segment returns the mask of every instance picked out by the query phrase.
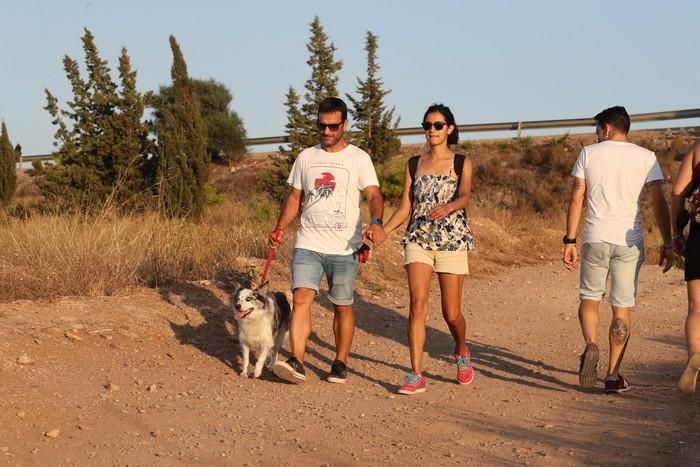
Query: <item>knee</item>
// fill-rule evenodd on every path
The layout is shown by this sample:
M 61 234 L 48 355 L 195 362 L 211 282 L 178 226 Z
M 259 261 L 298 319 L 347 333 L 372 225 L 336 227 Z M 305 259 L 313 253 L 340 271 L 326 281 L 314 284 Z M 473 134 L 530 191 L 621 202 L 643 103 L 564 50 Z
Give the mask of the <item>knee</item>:
M 447 309 L 443 310 L 443 316 L 445 320 L 448 325 L 457 324 L 463 320 L 463 316 L 459 308 L 452 309 Z
M 353 314 L 353 310 L 352 305 L 334 305 L 334 313 L 337 315 L 342 317 L 347 316 L 352 316 Z

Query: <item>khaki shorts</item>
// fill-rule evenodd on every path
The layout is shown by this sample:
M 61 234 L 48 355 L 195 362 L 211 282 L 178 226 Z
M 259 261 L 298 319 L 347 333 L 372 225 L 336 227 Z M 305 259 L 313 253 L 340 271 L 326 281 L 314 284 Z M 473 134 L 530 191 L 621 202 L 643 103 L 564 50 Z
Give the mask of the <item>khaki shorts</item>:
M 610 290 L 608 301 L 612 306 L 621 307 L 635 307 L 639 272 L 644 260 L 644 246 L 642 242 L 628 246 L 611 244 L 606 242 L 595 242 L 593 243 L 584 243 L 582 249 L 580 276 L 580 300 L 588 300 L 601 301 L 605 295 L 607 278 L 610 277 Z
M 467 250 L 455 251 L 449 251 L 427 250 L 415 243 L 411 242 L 405 245 L 404 266 L 413 263 L 423 263 L 431 266 L 436 273 L 447 273 L 461 275 L 469 275 L 468 256 Z

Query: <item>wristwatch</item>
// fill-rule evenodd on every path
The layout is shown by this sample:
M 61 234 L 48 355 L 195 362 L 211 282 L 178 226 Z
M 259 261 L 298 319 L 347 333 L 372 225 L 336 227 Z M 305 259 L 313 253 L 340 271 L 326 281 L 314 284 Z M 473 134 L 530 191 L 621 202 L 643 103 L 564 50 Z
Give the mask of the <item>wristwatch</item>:
M 565 235 L 562 240 L 563 244 L 567 245 L 570 244 L 576 244 L 576 238 L 569 238 Z
M 382 226 L 383 224 L 383 220 L 380 218 L 372 218 L 369 224 L 378 225 Z

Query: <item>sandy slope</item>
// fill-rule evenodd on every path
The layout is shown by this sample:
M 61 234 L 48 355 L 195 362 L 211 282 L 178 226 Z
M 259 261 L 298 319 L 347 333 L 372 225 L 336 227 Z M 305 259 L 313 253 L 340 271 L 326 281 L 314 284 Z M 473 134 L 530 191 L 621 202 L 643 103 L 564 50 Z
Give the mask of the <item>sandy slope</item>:
M 675 398 L 674 385 L 684 361 L 682 329 L 685 307 L 684 285 L 679 270 L 662 275 L 657 267 L 642 268 L 640 305 L 634 314 L 633 335 L 623 370 L 634 388 L 622 396 L 603 396 L 602 385 L 594 391 L 580 389 L 577 384 L 578 355 L 582 346 L 576 315 L 578 278 L 552 259 L 538 264 L 509 270 L 496 275 L 468 279 L 463 301 L 477 374 L 472 386 L 456 385 L 454 364 L 445 357 L 453 348 L 434 293 L 426 353 L 427 393 L 413 397 L 394 394 L 408 367 L 405 333 L 407 295 L 402 276 L 360 290 L 356 307 L 358 328 L 351 362 L 352 374 L 346 386 L 323 382 L 332 354 L 331 314 L 328 301 L 320 299 L 314 309 L 314 328 L 307 361 L 309 381 L 301 387 L 280 382 L 267 371 L 261 380 L 241 379 L 227 293 L 210 284 L 195 284 L 164 291 L 144 291 L 132 296 L 97 299 L 63 299 L 51 302 L 18 302 L 0 305 L 0 465 L 356 465 L 583 465 L 700 465 L 698 400 L 687 402 Z M 610 310 L 604 309 L 600 332 L 605 337 Z M 285 288 L 280 277 L 272 286 Z

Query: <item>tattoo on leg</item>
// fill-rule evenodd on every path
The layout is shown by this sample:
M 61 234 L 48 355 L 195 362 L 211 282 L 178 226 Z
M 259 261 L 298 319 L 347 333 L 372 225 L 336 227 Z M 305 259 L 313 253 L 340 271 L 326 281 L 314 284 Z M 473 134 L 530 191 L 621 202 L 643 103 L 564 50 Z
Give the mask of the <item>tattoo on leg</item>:
M 619 318 L 615 318 L 612 323 L 612 327 L 611 332 L 613 341 L 617 344 L 624 344 L 629 336 L 629 332 L 627 324 L 623 320 Z

